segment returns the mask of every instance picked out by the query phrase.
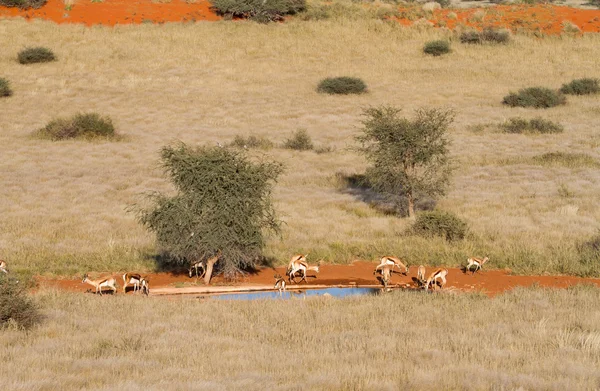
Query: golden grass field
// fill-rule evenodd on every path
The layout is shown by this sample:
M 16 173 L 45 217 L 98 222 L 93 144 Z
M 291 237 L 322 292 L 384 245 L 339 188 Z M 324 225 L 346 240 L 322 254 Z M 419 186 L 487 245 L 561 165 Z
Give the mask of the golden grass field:
M 118 26 L 114 28 L 61 25 L 37 21 L 0 20 L 0 36 L 4 37 L 0 59 L 0 76 L 10 80 L 15 95 L 0 101 L 0 256 L 8 261 L 14 272 L 71 275 L 87 271 L 154 270 L 154 240 L 125 209 L 142 199 L 141 193 L 153 190 L 167 191 L 171 188 L 158 165 L 159 148 L 178 140 L 191 144 L 229 143 L 237 135 L 262 135 L 279 144 L 298 129 L 306 129 L 317 145 L 334 147 L 333 153 L 297 152 L 279 148 L 252 152 L 284 163 L 288 168 L 275 188 L 276 206 L 284 222 L 282 238 L 270 238 L 266 253 L 284 263 L 293 253 L 310 251 L 313 258 L 341 264 L 357 258 L 372 259 L 387 253 L 405 258 L 410 264 L 459 265 L 470 255 L 490 256 L 490 267 L 508 267 L 519 273 L 564 273 L 599 276 L 598 265 L 581 264 L 575 253 L 576 244 L 598 232 L 600 175 L 596 164 L 537 164 L 534 156 L 555 151 L 586 154 L 592 162 L 600 160 L 600 97 L 569 97 L 567 106 L 544 110 L 502 107 L 501 99 L 511 91 L 538 85 L 557 88 L 577 77 L 600 77 L 600 36 L 594 35 L 537 38 L 519 35 L 507 46 L 465 46 L 454 39 L 452 54 L 439 58 L 426 57 L 421 50 L 424 42 L 451 34 L 442 30 L 409 28 L 371 18 L 339 18 L 327 21 L 302 21 L 265 25 L 248 22 Z M 419 107 L 440 106 L 455 109 L 457 116 L 450 133 L 456 170 L 449 193 L 438 205 L 469 221 L 471 237 L 456 244 L 404 235 L 409 220 L 384 215 L 344 190 L 338 175 L 364 172 L 365 160 L 352 150 L 365 107 L 382 104 L 400 106 L 408 117 Z M 57 117 L 83 112 L 91 111 L 110 116 L 125 139 L 117 142 L 51 141 L 34 139 L 30 134 Z M 514 116 L 530 117 L 539 116 L 564 124 L 565 133 L 552 135 L 518 135 L 498 133 L 492 126 Z M 362 77 L 371 92 L 357 96 L 323 96 L 314 91 L 321 78 L 342 75 Z M 25 66 L 16 63 L 17 52 L 26 46 L 50 47 L 58 57 L 57 62 Z
M 290 300 L 224 301 L 181 298 L 157 299 L 119 295 L 113 297 L 43 291 L 36 296 L 45 308 L 46 322 L 28 333 L 8 330 L 0 332 L 0 387 L 4 390 L 107 390 L 119 388 L 134 390 L 397 390 L 401 389 L 488 390 L 596 390 L 600 383 L 600 289 L 580 286 L 569 290 L 519 289 L 490 299 L 483 295 L 465 294 L 453 295 L 398 292 L 381 296 L 342 299 L 322 298 Z

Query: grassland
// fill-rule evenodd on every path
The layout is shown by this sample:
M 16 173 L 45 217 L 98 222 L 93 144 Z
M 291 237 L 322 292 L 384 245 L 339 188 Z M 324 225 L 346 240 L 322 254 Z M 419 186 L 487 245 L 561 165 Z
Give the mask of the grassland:
M 46 291 L 36 295 L 45 308 L 46 322 L 28 333 L 7 330 L 0 332 L 0 387 L 5 390 L 106 390 L 115 388 L 177 390 L 207 389 L 216 390 L 310 390 L 485 389 L 538 389 L 542 390 L 595 389 L 600 383 L 600 289 L 581 286 L 567 290 L 518 290 L 489 299 L 482 295 L 431 295 L 397 292 L 383 296 L 342 299 L 324 298 L 285 301 L 275 300 L 245 302 L 185 299 L 151 299 L 127 296 L 104 297 Z
M 489 255 L 491 267 L 508 267 L 519 273 L 565 273 L 600 276 L 599 265 L 582 262 L 576 253 L 576 245 L 598 230 L 600 177 L 596 164 L 539 164 L 534 158 L 549 152 L 583 154 L 594 162 L 600 161 L 600 97 L 569 97 L 568 105 L 544 111 L 503 107 L 502 96 L 524 87 L 541 85 L 556 88 L 575 78 L 597 77 L 600 66 L 600 37 L 596 35 L 548 37 L 516 36 L 509 45 L 460 45 L 455 39 L 452 54 L 439 58 L 427 58 L 421 51 L 425 41 L 447 37 L 445 30 L 409 29 L 379 20 L 338 18 L 327 21 L 299 21 L 268 25 L 240 22 L 94 27 L 0 20 L 0 35 L 6 37 L 0 57 L 1 76 L 10 80 L 14 95 L 2 100 L 0 120 L 0 256 L 8 260 L 13 271 L 70 275 L 86 271 L 154 270 L 154 241 L 126 210 L 145 191 L 170 189 L 157 164 L 159 147 L 176 140 L 194 144 L 230 143 L 236 135 L 260 135 L 280 144 L 298 129 L 306 129 L 316 144 L 333 147 L 333 153 L 298 152 L 277 148 L 253 153 L 283 162 L 288 168 L 276 188 L 276 205 L 285 224 L 282 238 L 271 238 L 266 253 L 284 262 L 293 252 L 308 251 L 317 259 L 342 263 L 358 258 L 374 259 L 385 253 L 403 257 L 411 263 L 458 265 L 469 255 Z M 457 170 L 449 193 L 437 206 L 462 216 L 471 226 L 471 237 L 456 244 L 404 235 L 409 221 L 381 213 L 344 189 L 338 174 L 362 173 L 366 162 L 352 150 L 364 107 L 390 103 L 402 108 L 407 116 L 421 106 L 442 106 L 456 109 L 457 117 L 451 131 L 452 153 Z M 110 116 L 125 139 L 118 142 L 44 141 L 30 135 L 56 117 L 91 111 Z M 565 133 L 548 135 L 509 135 L 487 130 L 473 132 L 481 124 L 497 123 L 514 116 L 532 118 L 540 115 L 564 125 Z M 355 76 L 366 80 L 370 93 L 356 96 L 324 96 L 315 91 L 320 79 L 334 76 Z M 51 47 L 59 59 L 54 63 L 23 66 L 15 61 L 18 50 L 31 45 Z

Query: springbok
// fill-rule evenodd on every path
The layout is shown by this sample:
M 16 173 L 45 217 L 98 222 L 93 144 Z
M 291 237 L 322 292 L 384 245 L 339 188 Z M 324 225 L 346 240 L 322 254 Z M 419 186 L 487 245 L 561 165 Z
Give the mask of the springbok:
M 383 264 L 385 265 L 378 265 L 375 270 L 374 273 L 375 274 L 378 272 L 382 273 L 381 274 L 381 281 L 383 282 L 384 288 L 386 291 L 391 278 L 392 271 L 394 267 L 387 264 Z
M 471 257 L 467 259 L 468 264 L 465 271 L 466 272 L 470 271 L 473 266 L 475 266 L 475 270 L 472 273 L 472 275 L 479 270 L 481 270 L 483 265 L 490 259 L 488 257 L 482 258 L 484 259 L 473 257 Z
M 388 265 L 392 267 L 391 271 L 393 272 L 393 269 L 396 265 L 400 271 L 404 268 L 404 275 L 408 275 L 409 271 L 409 267 L 406 265 L 398 258 L 390 256 L 385 256 L 381 258 L 379 267 L 383 267 L 383 265 Z
M 417 271 L 417 279 L 421 285 L 424 285 L 426 281 L 426 268 L 422 265 L 420 265 Z
M 274 289 L 276 289 L 279 291 L 280 297 L 286 290 L 286 284 L 284 279 L 281 275 L 277 274 L 274 275 L 275 282 Z
M 0 260 L 0 271 L 1 271 L 6 274 L 10 273 L 9 272 L 6 262 L 4 260 Z
M 287 273 L 288 277 L 288 281 L 296 283 L 295 276 L 296 278 L 296 273 L 301 272 L 302 276 L 301 280 L 298 283 L 302 282 L 303 279 L 307 283 L 306 277 L 307 271 L 314 271 L 319 274 L 319 266 L 308 266 L 306 259 L 306 255 L 299 254 L 292 257 L 288 266 Z
M 431 273 L 430 275 L 426 282 L 425 287 L 426 292 L 431 284 L 436 284 L 436 280 L 439 279 L 441 280 L 441 288 L 443 289 L 446 283 L 446 277 L 448 273 L 448 270 L 444 268 L 440 268 Z
M 102 288 L 107 287 L 111 289 L 113 293 L 117 293 L 116 283 L 115 279 L 111 277 L 102 279 L 92 280 L 89 279 L 86 273 L 83 278 L 82 283 L 88 283 L 96 288 L 96 293 L 102 295 Z
M 146 295 L 147 297 L 149 294 L 149 283 L 146 277 L 142 277 L 140 281 L 140 282 L 142 293 Z
M 140 276 L 142 275 L 135 273 L 125 273 L 122 277 L 124 282 L 123 289 L 123 293 L 125 293 L 128 285 L 133 285 L 134 287 L 134 293 L 138 290 L 142 289 L 143 292 L 143 290 L 144 289 L 140 288 L 142 280 L 146 281 Z
M 191 264 L 189 270 L 189 278 L 192 278 L 193 274 L 194 269 L 195 270 L 196 278 L 196 279 L 201 278 L 203 278 L 206 272 L 206 270 L 203 261 L 198 261 Z M 198 269 L 200 268 L 202 269 L 202 273 L 199 277 L 198 274 Z

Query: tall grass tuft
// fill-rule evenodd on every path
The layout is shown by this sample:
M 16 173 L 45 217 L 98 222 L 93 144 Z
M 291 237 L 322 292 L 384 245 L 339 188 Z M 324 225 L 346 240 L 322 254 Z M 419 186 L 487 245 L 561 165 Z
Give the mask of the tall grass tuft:
M 321 80 L 317 87 L 317 91 L 321 93 L 334 94 L 359 94 L 367 92 L 367 87 L 364 81 L 359 78 L 351 77 L 335 77 L 333 78 L 328 78 Z
M 7 97 L 12 95 L 13 93 L 11 88 L 10 87 L 10 83 L 7 79 L 3 78 L 0 78 L 0 97 Z
M 217 13 L 230 18 L 247 18 L 258 22 L 265 23 L 275 21 L 282 21 L 285 16 L 295 14 L 306 9 L 306 0 L 210 0 Z
M 57 141 L 59 140 L 79 138 L 84 139 L 92 139 L 101 138 L 110 139 L 116 137 L 115 130 L 112 121 L 109 117 L 103 117 L 96 113 L 80 113 L 70 118 L 61 118 L 53 120 L 44 127 L 34 133 L 37 137 Z
M 305 129 L 300 129 L 293 133 L 292 137 L 288 139 L 284 142 L 284 148 L 301 151 L 311 150 L 314 149 L 314 145 L 310 136 Z
M 522 107 L 545 108 L 549 108 L 566 104 L 566 97 L 561 92 L 543 87 L 532 87 L 519 90 L 517 93 L 512 92 L 503 98 L 503 103 L 511 107 Z
M 597 94 L 600 90 L 600 84 L 598 79 L 592 78 L 582 78 L 573 80 L 569 83 L 563 85 L 560 90 L 564 94 L 578 95 L 582 95 Z
M 449 41 L 443 40 L 437 40 L 431 41 L 426 43 L 423 48 L 423 52 L 430 55 L 435 56 L 440 56 L 444 54 L 450 53 L 451 49 Z
M 24 49 L 18 53 L 18 63 L 23 64 L 42 63 L 55 61 L 56 57 L 53 52 L 49 49 L 44 47 L 33 47 Z
M 529 120 L 518 117 L 514 117 L 499 125 L 503 132 L 508 133 L 538 133 L 542 134 L 559 133 L 563 132 L 564 129 L 562 125 L 558 123 L 538 117 Z

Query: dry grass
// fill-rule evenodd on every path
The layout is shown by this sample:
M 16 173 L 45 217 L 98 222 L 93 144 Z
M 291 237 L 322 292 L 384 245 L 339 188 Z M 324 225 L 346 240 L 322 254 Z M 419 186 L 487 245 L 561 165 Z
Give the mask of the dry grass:
M 236 135 L 266 137 L 278 145 L 295 129 L 305 128 L 315 144 L 332 146 L 332 153 L 298 152 L 278 148 L 255 152 L 279 160 L 289 167 L 276 188 L 276 205 L 286 223 L 282 239 L 272 238 L 266 252 L 284 262 L 292 253 L 307 251 L 330 262 L 345 262 L 359 257 L 373 259 L 384 253 L 403 256 L 411 263 L 456 265 L 471 254 L 489 254 L 497 267 L 511 267 L 517 272 L 595 274 L 573 254 L 576 242 L 595 233 L 600 216 L 596 198 L 600 191 L 600 174 L 595 167 L 542 166 L 528 162 L 506 165 L 499 161 L 561 150 L 600 158 L 597 124 L 600 119 L 599 97 L 571 97 L 568 105 L 544 111 L 545 118 L 563 123 L 566 132 L 559 135 L 528 136 L 469 131 L 469 127 L 484 123 L 496 123 L 515 115 L 527 117 L 536 114 L 535 110 L 503 107 L 501 101 L 506 92 L 533 85 L 556 87 L 579 76 L 596 77 L 600 64 L 600 36 L 541 38 L 518 36 L 507 46 L 462 46 L 444 58 L 427 58 L 420 52 L 425 41 L 446 38 L 443 31 L 408 29 L 378 20 L 335 20 L 262 25 L 249 22 L 148 25 L 88 28 L 39 22 L 0 21 L 0 34 L 13 37 L 3 46 L 0 67 L 18 94 L 3 103 L 0 119 L 0 200 L 0 251 L 13 270 L 72 274 L 90 270 L 105 271 L 153 269 L 153 240 L 125 210 L 144 191 L 170 189 L 157 166 L 159 147 L 178 139 L 188 143 L 229 144 Z M 450 193 L 438 205 L 468 220 L 474 234 L 465 241 L 454 244 L 403 236 L 409 221 L 378 213 L 358 197 L 341 190 L 337 172 L 361 173 L 366 163 L 351 150 L 364 107 L 389 103 L 403 108 L 407 116 L 420 106 L 447 106 L 459 113 L 451 133 L 457 169 Z M 50 142 L 31 139 L 28 135 L 56 117 L 92 109 L 110 116 L 129 142 L 114 143 Z M 370 93 L 351 96 L 324 96 L 313 90 L 320 79 L 341 74 L 359 76 L 369 85 Z M 20 67 L 13 59 L 20 49 L 33 43 L 54 49 L 60 61 L 33 68 Z M 564 183 L 575 195 L 566 199 L 556 190 Z
M 600 331 L 600 290 L 587 286 L 567 290 L 519 290 L 490 299 L 482 295 L 464 294 L 459 295 L 394 293 L 383 296 L 341 299 L 318 298 L 290 301 L 270 300 L 247 302 L 229 302 L 180 298 L 152 299 L 119 295 L 115 297 L 46 292 L 37 295 L 46 309 L 47 322 L 27 334 L 15 331 L 0 331 L 0 388 L 7 390 L 105 390 L 125 387 L 132 390 L 160 389 L 165 390 L 296 390 L 499 389 L 542 389 L 546 390 L 595 389 L 600 381 Z

